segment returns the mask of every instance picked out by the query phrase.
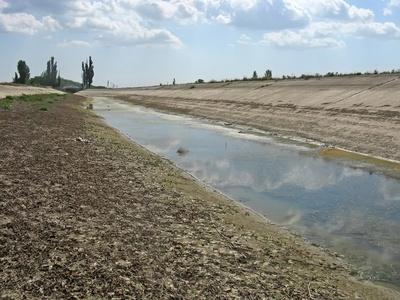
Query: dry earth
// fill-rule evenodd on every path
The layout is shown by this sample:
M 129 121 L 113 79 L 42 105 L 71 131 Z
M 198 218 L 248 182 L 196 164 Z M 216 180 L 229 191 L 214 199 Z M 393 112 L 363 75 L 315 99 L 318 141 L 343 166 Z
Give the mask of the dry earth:
M 337 257 L 266 221 L 257 215 L 204 186 L 166 161 L 152 154 L 125 138 L 83 107 L 84 98 L 74 95 L 54 97 L 46 111 L 39 110 L 43 102 L 13 102 L 11 109 L 0 109 L 0 299 L 167 299 L 362 299 L 399 299 L 398 293 L 361 281 L 357 272 Z
M 149 107 L 197 116 L 242 125 L 280 135 L 308 139 L 348 150 L 393 160 L 400 161 L 400 79 L 398 74 L 389 74 L 385 75 L 349 76 L 302 80 L 280 80 L 227 82 L 208 84 L 200 84 L 174 85 L 135 89 L 105 90 L 87 90 L 80 94 L 87 96 L 111 96 Z
M 9 95 L 10 96 L 17 96 L 23 94 L 51 94 L 58 93 L 63 94 L 59 91 L 51 88 L 42 87 L 24 86 L 13 84 L 0 84 L 0 99 L 4 98 Z

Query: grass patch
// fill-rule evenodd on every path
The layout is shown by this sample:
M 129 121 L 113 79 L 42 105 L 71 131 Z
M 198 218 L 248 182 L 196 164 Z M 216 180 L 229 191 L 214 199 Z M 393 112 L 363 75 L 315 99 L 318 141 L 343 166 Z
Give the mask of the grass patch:
M 12 105 L 10 103 L 4 102 L 5 103 L 1 103 L 1 107 L 4 109 L 8 110 L 11 109 Z
M 13 98 L 16 100 L 30 102 L 36 102 L 49 101 L 53 98 L 58 96 L 58 94 L 39 94 L 29 95 L 23 94 L 21 95 Z
M 19 101 L 19 103 L 24 102 L 40 102 L 47 101 L 47 103 L 53 103 L 53 102 L 66 97 L 66 94 L 36 94 L 32 95 L 22 94 L 23 95 L 15 96 L 7 95 L 0 103 L 0 108 L 5 109 L 11 109 L 13 101 Z M 42 106 L 38 109 L 45 111 L 49 110 L 47 106 Z

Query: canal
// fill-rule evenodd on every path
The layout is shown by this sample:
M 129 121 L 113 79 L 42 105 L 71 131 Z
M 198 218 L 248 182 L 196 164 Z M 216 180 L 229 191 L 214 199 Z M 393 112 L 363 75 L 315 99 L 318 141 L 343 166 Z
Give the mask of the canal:
M 238 128 L 229 124 L 217 123 L 185 116 L 173 115 L 156 111 L 110 98 L 96 97 L 93 103 L 94 112 L 103 117 L 106 122 L 149 150 L 172 161 L 178 166 L 194 176 L 199 180 L 251 208 L 271 221 L 302 235 L 311 242 L 322 246 L 347 259 L 361 270 L 368 279 L 393 285 L 400 289 L 400 180 L 368 171 L 358 162 L 325 159 L 315 154 L 317 145 L 298 142 L 290 142 L 246 128 Z

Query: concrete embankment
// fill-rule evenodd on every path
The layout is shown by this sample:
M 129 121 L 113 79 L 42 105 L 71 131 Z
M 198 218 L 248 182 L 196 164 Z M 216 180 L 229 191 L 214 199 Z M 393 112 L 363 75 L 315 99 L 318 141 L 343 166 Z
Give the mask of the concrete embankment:
M 281 135 L 309 139 L 328 145 L 387 159 L 400 161 L 400 79 L 398 74 L 387 74 L 383 75 L 353 76 L 288 80 L 247 81 L 161 86 L 127 89 L 87 90 L 79 94 L 90 97 L 107 96 L 114 97 L 149 107 L 242 125 Z

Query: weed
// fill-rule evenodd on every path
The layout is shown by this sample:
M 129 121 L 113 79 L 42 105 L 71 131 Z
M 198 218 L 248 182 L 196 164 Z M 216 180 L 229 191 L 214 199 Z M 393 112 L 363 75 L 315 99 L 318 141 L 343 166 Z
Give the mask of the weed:
M 39 110 L 43 111 L 47 111 L 50 109 L 46 106 L 41 106 L 40 105 Z
M 53 103 L 53 100 L 49 100 L 46 102 L 50 103 Z
M 50 101 L 51 101 L 51 99 L 56 97 L 59 95 L 53 94 L 43 94 L 29 95 L 23 94 L 19 96 L 12 99 L 16 99 L 21 101 L 32 102 L 41 102 L 45 100 Z
M 13 96 L 9 95 L 7 95 L 6 98 L 8 100 L 12 100 L 15 98 Z
M 8 103 L 2 103 L 1 106 L 3 109 L 7 109 L 7 110 L 11 109 L 12 105 Z

